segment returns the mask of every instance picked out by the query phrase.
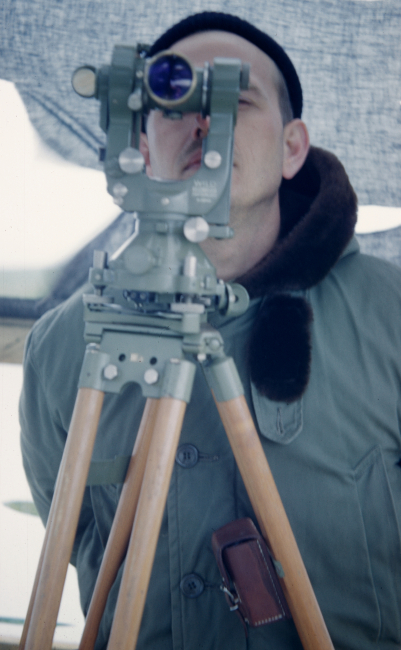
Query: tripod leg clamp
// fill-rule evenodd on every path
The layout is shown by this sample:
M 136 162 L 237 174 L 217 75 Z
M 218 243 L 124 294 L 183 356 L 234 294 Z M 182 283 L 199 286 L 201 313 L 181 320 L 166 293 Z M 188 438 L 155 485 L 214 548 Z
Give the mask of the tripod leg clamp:
M 172 359 L 166 364 L 161 391 L 161 397 L 170 397 L 184 401 L 189 404 L 191 396 L 195 373 L 196 367 L 194 363 L 183 359 Z
M 218 357 L 213 359 L 207 364 L 203 365 L 204 373 L 208 384 L 217 402 L 224 402 L 241 396 L 245 393 L 234 362 L 231 357 Z
M 97 344 L 92 343 L 92 344 L 87 345 L 79 379 L 78 386 L 80 388 L 92 388 L 101 391 L 105 391 L 103 373 L 104 368 L 110 361 L 110 355 L 106 352 L 100 351 Z

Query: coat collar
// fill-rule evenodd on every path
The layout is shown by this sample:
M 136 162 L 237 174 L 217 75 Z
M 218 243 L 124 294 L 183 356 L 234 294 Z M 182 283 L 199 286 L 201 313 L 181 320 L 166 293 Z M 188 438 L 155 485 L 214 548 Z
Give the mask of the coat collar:
M 274 248 L 249 272 L 237 280 L 246 287 L 251 297 L 266 296 L 249 342 L 249 360 L 250 376 L 260 393 L 272 400 L 290 403 L 300 399 L 308 384 L 312 351 L 310 331 L 314 315 L 309 304 L 302 296 L 294 296 L 293 292 L 305 291 L 321 281 L 342 255 L 352 238 L 357 216 L 357 199 L 342 165 L 334 155 L 317 148 L 311 148 L 305 164 L 292 181 L 283 181 L 280 191 L 281 225 L 280 236 Z
M 357 207 L 357 199 L 343 166 L 333 154 L 317 148 L 312 147 L 303 168 L 291 181 L 283 181 L 280 191 L 281 229 L 279 239 L 274 248 L 249 272 L 236 280 L 246 287 L 251 297 L 255 297 L 278 291 L 284 292 L 304 290 L 313 286 L 322 280 L 339 258 L 352 237 L 356 221 Z

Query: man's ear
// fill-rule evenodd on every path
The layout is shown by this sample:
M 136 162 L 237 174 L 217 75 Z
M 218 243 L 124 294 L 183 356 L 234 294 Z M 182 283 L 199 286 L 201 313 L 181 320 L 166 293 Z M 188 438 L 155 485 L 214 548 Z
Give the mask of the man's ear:
M 148 176 L 152 176 L 152 172 L 150 163 L 150 159 L 148 139 L 146 134 L 142 132 L 140 135 L 140 145 L 139 147 L 140 151 L 144 157 L 145 161 L 146 168 L 146 172 Z
M 283 169 L 283 176 L 286 180 L 293 178 L 303 165 L 307 156 L 309 149 L 309 136 L 307 128 L 304 122 L 297 118 L 287 123 L 284 128 L 284 135 L 283 140 L 284 146 Z

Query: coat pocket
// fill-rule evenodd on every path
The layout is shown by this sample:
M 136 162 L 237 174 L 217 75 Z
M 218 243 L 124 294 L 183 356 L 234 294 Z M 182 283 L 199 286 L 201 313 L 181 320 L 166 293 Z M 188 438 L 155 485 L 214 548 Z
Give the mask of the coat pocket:
M 291 443 L 301 433 L 303 426 L 303 399 L 288 404 L 284 402 L 273 402 L 266 397 L 260 394 L 256 387 L 251 382 L 251 392 L 253 404 L 259 429 L 262 435 L 266 438 L 274 442 L 285 445 Z
M 392 493 L 389 483 L 381 447 L 375 446 L 358 464 L 354 470 L 354 475 L 366 538 L 366 543 L 369 556 L 370 566 L 380 620 L 377 639 L 400 643 L 401 591 L 401 542 Z

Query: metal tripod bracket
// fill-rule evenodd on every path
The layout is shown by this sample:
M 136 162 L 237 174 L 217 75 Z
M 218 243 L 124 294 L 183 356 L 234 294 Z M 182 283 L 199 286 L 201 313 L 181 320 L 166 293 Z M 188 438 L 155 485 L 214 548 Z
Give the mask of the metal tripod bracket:
M 136 383 L 141 386 L 144 397 L 159 398 L 166 396 L 181 399 L 188 403 L 190 399 L 195 367 L 194 360 L 200 361 L 207 381 L 217 401 L 224 401 L 243 394 L 243 389 L 233 360 L 225 356 L 223 339 L 218 331 L 205 322 L 197 334 L 191 334 L 183 337 L 168 331 L 161 335 L 160 330 L 145 333 L 137 327 L 122 326 L 117 330 L 104 327 L 101 343 L 90 343 L 87 347 L 79 381 L 79 388 L 93 388 L 102 392 L 119 393 L 127 383 Z

